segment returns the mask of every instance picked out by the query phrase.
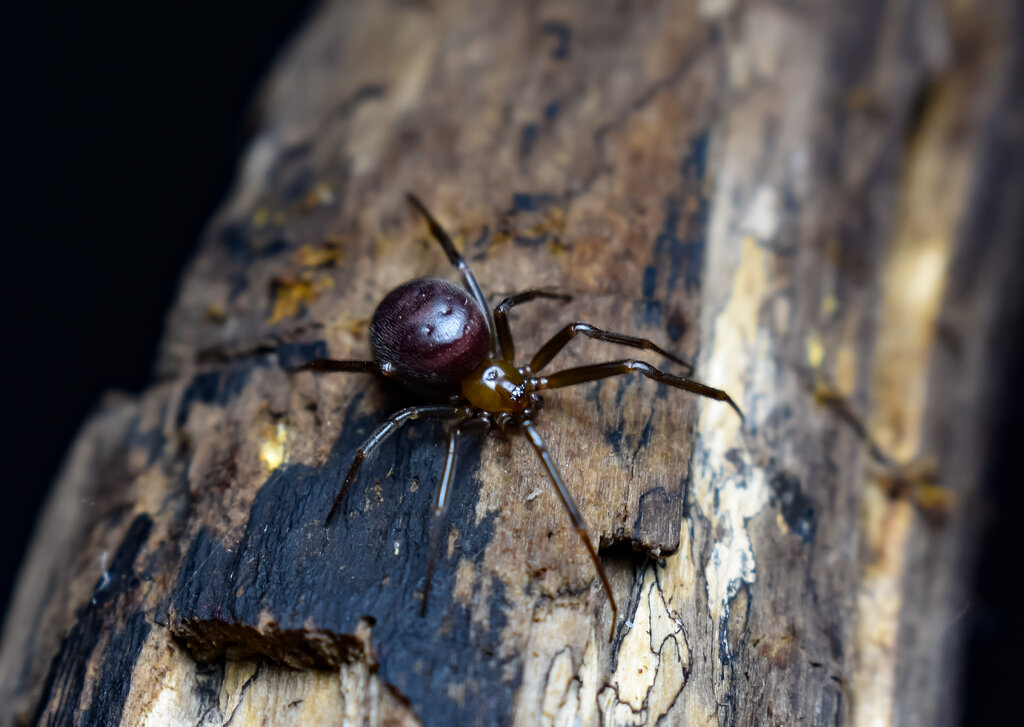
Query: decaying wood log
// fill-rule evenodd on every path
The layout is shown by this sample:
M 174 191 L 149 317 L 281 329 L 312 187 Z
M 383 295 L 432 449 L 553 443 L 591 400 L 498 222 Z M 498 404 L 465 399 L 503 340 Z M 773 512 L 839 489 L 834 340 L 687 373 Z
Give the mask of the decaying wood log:
M 1022 258 L 1015 209 L 1021 194 L 1021 108 L 1009 82 L 1021 69 L 1014 3 L 864 2 L 457 3 L 338 3 L 326 6 L 280 62 L 262 97 L 262 119 L 234 191 L 208 229 L 171 312 L 155 385 L 137 398 L 110 400 L 81 431 L 40 525 L 4 632 L 0 703 L 6 723 L 77 724 L 389 724 L 949 724 L 957 714 L 959 628 L 977 525 L 977 489 L 996 408 L 997 342 Z M 431 502 L 440 474 L 444 428 L 416 422 L 366 462 L 339 522 L 325 530 L 322 521 L 358 444 L 405 396 L 366 376 L 290 374 L 288 368 L 318 356 L 367 357 L 366 323 L 380 297 L 405 279 L 452 273 L 402 197 L 416 191 L 453 233 L 490 297 L 535 286 L 573 293 L 570 304 L 539 302 L 515 311 L 517 349 L 528 353 L 570 319 L 649 337 L 696 361 L 698 378 L 730 392 L 747 414 L 745 426 L 727 407 L 630 377 L 551 394 L 539 423 L 602 548 L 622 617 L 608 643 L 610 609 L 586 555 L 525 442 L 491 436 L 463 450 L 427 614 L 420 618 Z M 575 341 L 558 360 L 565 365 L 622 357 L 612 346 Z

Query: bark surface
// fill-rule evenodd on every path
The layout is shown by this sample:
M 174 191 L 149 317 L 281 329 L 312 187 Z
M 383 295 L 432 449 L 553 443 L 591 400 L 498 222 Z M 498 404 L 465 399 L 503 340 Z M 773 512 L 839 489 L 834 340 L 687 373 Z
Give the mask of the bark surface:
M 999 401 L 1001 335 L 1021 296 L 1019 203 L 1024 185 L 1021 99 L 1010 82 L 1021 75 L 1021 12 L 1012 1 L 531 3 L 437 1 L 328 3 L 279 61 L 261 97 L 261 121 L 236 183 L 183 277 L 151 388 L 138 397 L 112 399 L 82 428 L 39 527 L 7 622 L 0 661 L 0 714 L 8 724 L 582 724 L 631 725 L 952 724 L 957 716 L 961 628 L 979 521 L 979 487 Z M 366 374 L 290 374 L 287 369 L 317 357 L 368 358 L 367 324 L 380 298 L 411 277 L 456 276 L 403 197 L 415 191 L 455 237 L 491 301 L 532 286 L 574 294 L 571 303 L 536 302 L 515 310 L 512 326 L 521 358 L 573 319 L 651 339 L 696 362 L 696 378 L 730 393 L 747 415 L 745 424 L 726 406 L 631 376 L 549 393 L 538 423 L 601 548 L 621 614 L 609 643 L 610 609 L 587 555 L 528 445 L 518 436 L 464 440 L 426 617 L 420 616 L 433 497 L 443 466 L 444 426 L 424 420 L 406 428 L 366 461 L 339 519 L 327 530 L 322 523 L 359 443 L 408 397 Z M 558 355 L 557 368 L 634 356 L 630 350 L 582 339 Z

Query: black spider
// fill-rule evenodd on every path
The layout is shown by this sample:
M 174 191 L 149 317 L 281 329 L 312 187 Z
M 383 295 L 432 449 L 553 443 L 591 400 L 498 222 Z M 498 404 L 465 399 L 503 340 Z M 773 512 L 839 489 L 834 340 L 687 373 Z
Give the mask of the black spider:
M 298 368 L 318 372 L 361 372 L 382 374 L 439 403 L 407 407 L 391 415 L 359 448 L 326 520 L 327 525 L 337 513 L 363 460 L 407 422 L 423 417 L 458 419 L 448 434 L 446 462 L 435 503 L 422 612 L 425 613 L 437 553 L 440 522 L 446 508 L 455 467 L 459 439 L 468 429 L 520 429 L 539 457 L 592 560 L 612 608 L 612 634 L 617 621 L 617 604 L 581 513 L 533 422 L 543 403 L 539 391 L 560 388 L 634 372 L 666 384 L 729 404 L 742 417 L 742 413 L 727 393 L 690 379 L 666 373 L 641 360 L 627 359 L 579 367 L 544 375 L 539 374 L 571 339 L 579 334 L 598 340 L 652 351 L 693 372 L 691 365 L 646 339 L 606 331 L 582 322 L 569 323 L 544 344 L 526 365 L 516 366 L 514 345 L 507 318 L 510 307 L 539 298 L 570 300 L 571 296 L 530 289 L 505 299 L 491 312 L 471 271 L 446 232 L 416 197 L 409 193 L 408 200 L 425 218 L 432 233 L 460 274 L 464 289 L 444 279 L 424 278 L 411 280 L 389 293 L 376 308 L 370 327 L 370 343 L 374 358 L 370 361 L 318 359 Z

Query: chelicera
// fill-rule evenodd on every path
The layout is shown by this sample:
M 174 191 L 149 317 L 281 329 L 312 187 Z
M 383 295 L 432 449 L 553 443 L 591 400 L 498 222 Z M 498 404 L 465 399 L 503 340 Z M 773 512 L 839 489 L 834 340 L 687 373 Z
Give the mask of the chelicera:
M 742 417 L 740 410 L 727 393 L 689 378 L 693 366 L 647 339 L 603 330 L 584 322 L 568 323 L 544 344 L 525 365 L 515 365 L 515 348 L 507 316 L 512 307 L 540 298 L 568 301 L 571 296 L 531 288 L 504 299 L 491 311 L 471 270 L 445 231 L 419 199 L 409 193 L 408 200 L 425 219 L 432 234 L 462 278 L 462 288 L 445 279 L 427 278 L 413 279 L 390 292 L 375 309 L 369 332 L 373 361 L 317 359 L 298 368 L 318 372 L 354 372 L 375 373 L 393 379 L 433 403 L 407 407 L 392 414 L 366 440 L 358 450 L 326 519 L 325 526 L 336 516 L 363 461 L 406 423 L 421 418 L 456 419 L 447 436 L 446 458 L 435 500 L 426 578 L 421 613 L 425 613 L 438 550 L 440 526 L 449 498 L 460 438 L 472 430 L 521 431 L 546 471 L 593 563 L 612 608 L 612 635 L 617 622 L 617 607 L 613 592 L 588 532 L 585 520 L 534 423 L 543 402 L 540 392 L 636 372 L 658 382 L 729 404 Z M 555 356 L 577 335 L 656 353 L 685 369 L 686 377 L 669 374 L 641 360 L 623 359 L 541 374 Z

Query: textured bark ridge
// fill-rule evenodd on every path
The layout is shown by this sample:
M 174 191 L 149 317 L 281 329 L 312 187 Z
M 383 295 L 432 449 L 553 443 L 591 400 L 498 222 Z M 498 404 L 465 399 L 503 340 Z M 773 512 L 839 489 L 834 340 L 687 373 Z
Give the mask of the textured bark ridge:
M 1009 90 L 1022 65 L 1013 30 L 1021 12 L 1010 2 L 725 2 L 329 3 L 279 62 L 262 96 L 262 120 L 236 183 L 184 275 L 157 367 L 159 383 L 135 399 L 113 399 L 82 429 L 42 522 L 5 629 L 0 675 L 0 709 L 10 724 L 208 724 L 262 720 L 274 724 L 946 724 L 955 719 L 962 611 L 977 529 L 977 490 L 996 409 L 1000 328 L 1021 292 L 1011 281 L 1022 262 L 1014 211 L 1021 187 L 1020 101 Z M 610 609 L 586 553 L 523 439 L 467 439 L 460 458 L 430 602 L 420 617 L 432 503 L 443 460 L 443 425 L 416 421 L 367 460 L 340 516 L 328 529 L 322 523 L 360 441 L 407 397 L 368 375 L 288 373 L 313 357 L 368 358 L 367 324 L 377 302 L 401 281 L 453 272 L 402 197 L 417 192 L 454 236 L 491 300 L 531 286 L 572 293 L 572 302 L 537 301 L 514 311 L 513 332 L 522 358 L 571 319 L 650 338 L 695 361 L 698 379 L 729 391 L 746 413 L 746 426 L 729 408 L 633 376 L 551 393 L 538 423 L 603 552 L 622 618 L 608 642 Z M 631 356 L 634 352 L 583 339 L 558 356 L 557 368 Z

